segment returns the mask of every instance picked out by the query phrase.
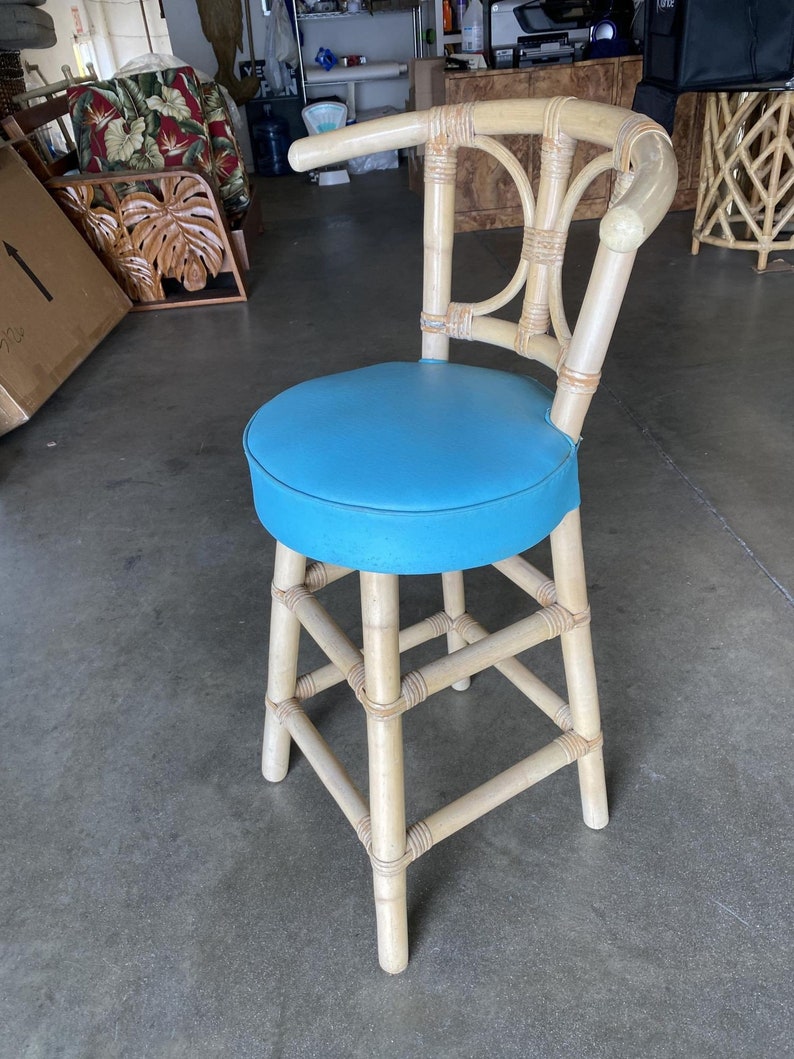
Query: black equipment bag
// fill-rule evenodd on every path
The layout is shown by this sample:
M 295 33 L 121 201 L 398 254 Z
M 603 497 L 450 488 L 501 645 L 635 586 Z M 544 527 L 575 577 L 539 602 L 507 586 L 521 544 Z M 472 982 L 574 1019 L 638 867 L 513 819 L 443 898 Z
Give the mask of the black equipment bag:
M 744 87 L 782 86 L 794 76 L 794 0 L 645 0 L 644 82 L 679 93 L 689 91 L 713 91 Z

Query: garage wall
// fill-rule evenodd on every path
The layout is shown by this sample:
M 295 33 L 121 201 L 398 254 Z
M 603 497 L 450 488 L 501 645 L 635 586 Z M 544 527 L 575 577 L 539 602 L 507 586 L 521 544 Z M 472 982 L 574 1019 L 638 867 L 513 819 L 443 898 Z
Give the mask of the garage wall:
M 76 9 L 79 22 L 84 32 L 82 38 L 91 42 L 96 58 L 97 72 L 102 77 L 109 77 L 129 60 L 150 50 L 140 6 L 136 0 L 47 0 L 43 8 L 54 20 L 57 44 L 51 49 L 26 49 L 21 54 L 23 59 L 39 67 L 46 81 L 50 83 L 63 79 L 61 68 L 66 63 L 76 75 L 78 70 L 74 47 L 78 35 L 72 8 Z M 144 8 L 154 51 L 167 52 L 171 51 L 166 22 L 160 15 L 158 0 L 144 0 Z
M 353 53 L 365 54 L 370 60 L 384 58 L 408 61 L 413 55 L 412 15 L 405 12 L 372 18 L 366 14 L 336 21 L 304 22 L 301 26 L 305 36 L 304 61 L 311 61 L 320 44 L 331 49 L 338 55 Z M 166 17 L 174 54 L 212 75 L 217 67 L 212 48 L 203 36 L 195 0 L 163 0 Z M 407 80 L 362 84 L 357 91 L 358 106 L 362 109 L 389 105 L 404 109 L 408 89 Z M 264 57 L 266 21 L 260 0 L 250 0 L 254 44 L 258 59 Z M 248 166 L 252 164 L 247 129 L 241 139 Z M 242 53 L 238 55 L 238 61 L 249 58 L 246 31 L 244 27 Z M 345 97 L 345 87 L 335 86 L 327 90 Z

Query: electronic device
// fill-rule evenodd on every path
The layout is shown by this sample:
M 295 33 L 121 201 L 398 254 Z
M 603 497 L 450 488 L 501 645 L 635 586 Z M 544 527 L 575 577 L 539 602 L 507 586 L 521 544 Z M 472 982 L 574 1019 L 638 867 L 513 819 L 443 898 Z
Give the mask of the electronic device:
M 521 68 L 539 65 L 559 65 L 573 62 L 575 49 L 570 43 L 566 32 L 560 33 L 542 33 L 519 37 L 515 51 L 517 60 L 516 65 Z
M 590 35 L 590 25 L 597 13 L 590 2 L 568 2 L 564 0 L 484 0 L 484 48 L 492 68 L 507 68 L 521 64 L 532 65 L 527 47 L 533 52 L 531 57 L 540 60 L 544 55 L 542 45 L 547 44 L 546 55 L 555 50 L 547 47 L 562 34 L 566 36 L 565 47 L 574 48 L 570 59 L 582 57 Z M 538 45 L 532 45 L 532 38 L 537 38 Z M 523 60 L 518 53 L 523 51 Z
M 583 59 L 592 38 L 592 27 L 608 19 L 621 37 L 629 35 L 634 9 L 632 0 L 484 0 L 484 49 L 490 65 L 495 68 L 551 62 L 568 62 Z M 568 38 L 555 59 L 552 37 L 563 33 Z

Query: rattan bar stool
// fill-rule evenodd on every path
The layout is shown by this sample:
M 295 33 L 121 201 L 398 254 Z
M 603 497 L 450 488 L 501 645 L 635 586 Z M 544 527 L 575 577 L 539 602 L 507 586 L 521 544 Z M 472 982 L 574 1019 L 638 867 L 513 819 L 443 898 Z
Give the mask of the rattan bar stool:
M 751 250 L 757 252 L 758 272 L 766 269 L 770 252 L 794 250 L 794 91 L 729 92 L 709 93 L 707 98 L 697 207 L 693 230 L 692 253 L 697 254 L 702 243 L 733 249 Z
M 676 164 L 667 134 L 643 116 L 603 105 L 562 98 L 465 104 L 389 117 L 299 142 L 290 150 L 292 167 L 302 171 L 379 150 L 425 145 L 424 273 L 421 360 L 381 364 L 308 381 L 276 396 L 255 413 L 244 434 L 258 516 L 277 541 L 262 773 L 273 782 L 286 776 L 291 738 L 297 743 L 366 847 L 373 871 L 380 964 L 394 974 L 407 965 L 406 868 L 435 844 L 562 767 L 577 761 L 584 820 L 591 828 L 603 828 L 608 818 L 599 716 L 580 529 L 577 444 L 638 248 L 666 213 L 676 185 Z M 403 775 L 402 716 L 442 688 L 466 689 L 471 676 L 493 665 L 555 724 L 559 733 L 546 745 L 474 790 L 407 827 Z M 522 252 L 514 277 L 500 294 L 470 305 L 450 300 L 457 151 L 462 147 L 485 150 L 506 168 L 517 184 L 526 217 Z M 612 204 L 601 223 L 599 248 L 576 327 L 570 330 L 562 303 L 561 280 L 566 234 L 576 205 L 593 178 L 612 173 Z M 370 790 L 366 799 L 310 719 L 306 705 L 313 695 L 346 680 L 366 713 Z M 491 633 L 466 610 L 462 570 L 489 565 L 524 590 L 537 607 L 524 618 Z M 448 362 L 450 338 L 487 342 L 540 362 L 556 377 L 556 393 L 524 375 Z M 317 598 L 324 585 L 359 570 L 364 648 L 352 641 Z M 405 574 L 440 574 L 444 609 L 409 627 L 399 626 L 398 576 Z M 568 696 L 559 695 L 515 656 L 552 637 L 561 641 Z M 523 167 L 496 136 L 523 134 L 538 137 L 541 166 L 536 195 Z M 439 636 L 447 645 L 437 660 L 402 673 L 400 653 Z M 298 676 L 298 649 L 302 629 L 323 649 L 329 664 Z M 551 536 L 553 581 L 518 554 Z M 605 148 L 571 178 L 579 139 Z M 523 291 L 523 307 L 518 324 L 492 315 Z

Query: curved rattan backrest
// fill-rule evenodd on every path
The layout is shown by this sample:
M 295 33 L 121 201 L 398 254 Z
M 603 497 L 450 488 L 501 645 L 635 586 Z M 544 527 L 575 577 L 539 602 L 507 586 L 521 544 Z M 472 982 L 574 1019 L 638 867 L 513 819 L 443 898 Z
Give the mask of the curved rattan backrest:
M 656 122 L 623 109 L 559 96 L 552 99 L 489 101 L 454 105 L 380 119 L 295 143 L 289 154 L 294 169 L 303 170 L 386 149 L 425 145 L 424 164 L 425 195 L 423 307 L 421 317 L 423 358 L 447 359 L 450 338 L 488 342 L 540 361 L 556 371 L 558 379 L 552 419 L 572 437 L 577 437 L 593 394 L 637 250 L 666 213 L 675 191 L 677 168 L 669 137 Z M 524 216 L 523 248 L 515 275 L 501 292 L 479 303 L 457 303 L 450 300 L 457 154 L 461 147 L 485 150 L 507 169 L 517 186 Z M 577 204 L 592 181 L 608 171 L 614 171 L 613 195 L 600 227 L 600 241 L 587 291 L 574 329 L 568 325 L 562 297 L 562 268 L 568 229 Z M 540 179 L 534 191 L 525 168 L 497 137 L 523 134 L 541 137 Z M 605 149 L 571 178 L 577 142 L 586 141 Z M 523 290 L 522 312 L 517 324 L 494 315 Z

